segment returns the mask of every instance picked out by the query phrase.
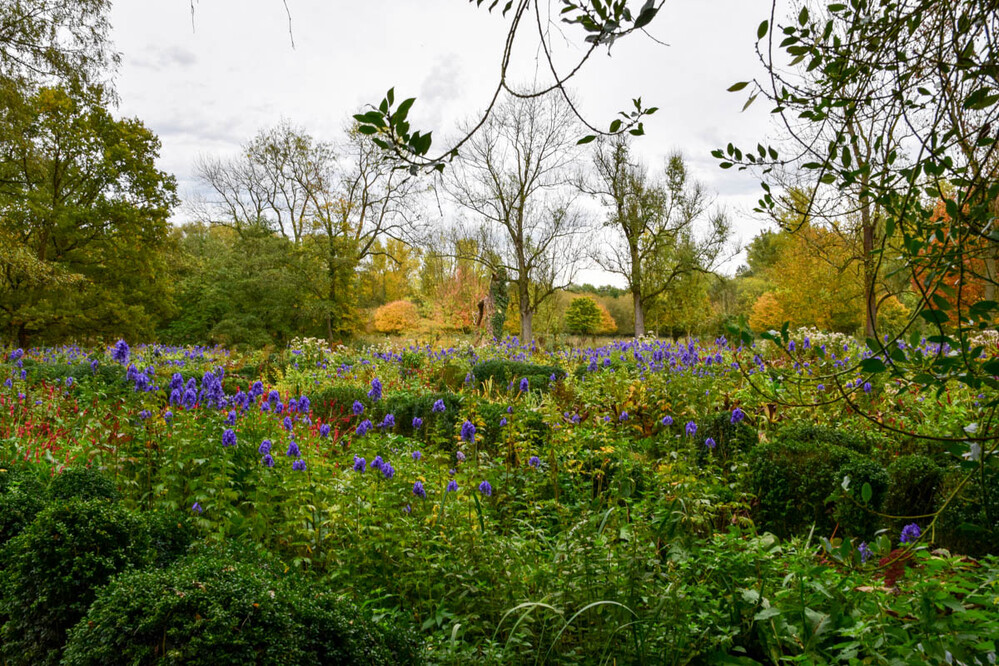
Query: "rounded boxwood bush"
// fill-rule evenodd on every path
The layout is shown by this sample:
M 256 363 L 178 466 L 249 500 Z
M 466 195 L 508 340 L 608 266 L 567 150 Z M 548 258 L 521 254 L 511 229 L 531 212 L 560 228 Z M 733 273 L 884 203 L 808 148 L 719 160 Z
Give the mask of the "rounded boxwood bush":
M 839 446 L 866 455 L 871 453 L 873 446 L 878 439 L 875 435 L 856 432 L 844 429 L 817 425 L 811 423 L 798 421 L 790 423 L 781 428 L 777 435 L 776 439 L 781 441 L 792 442 L 812 443 L 818 445 L 830 445 Z
M 976 557 L 999 553 L 999 469 L 995 460 L 986 461 L 984 468 L 955 470 L 945 476 L 938 498 L 938 508 L 944 508 L 937 522 L 936 541 L 953 552 Z M 973 475 L 945 508 L 941 505 L 954 492 L 967 474 Z
M 733 424 L 731 412 L 724 412 L 714 415 L 694 439 L 695 460 L 701 467 L 710 460 L 721 461 L 727 461 L 739 454 L 749 451 L 759 443 L 758 431 L 744 420 Z M 715 441 L 715 449 L 709 449 L 704 443 L 708 437 Z
M 382 420 L 387 413 L 394 414 L 396 425 L 395 432 L 412 437 L 417 435 L 413 428 L 412 423 L 414 417 L 420 417 L 423 421 L 422 429 L 438 426 L 448 432 L 454 429 L 460 412 L 463 400 L 461 395 L 449 392 L 427 393 L 414 393 L 406 391 L 398 391 L 387 395 L 373 407 L 369 417 L 375 422 Z M 433 413 L 433 405 L 439 399 L 445 403 L 445 412 Z
M 513 381 L 513 392 L 519 391 L 519 384 L 522 379 L 527 378 L 530 391 L 544 391 L 549 388 L 550 378 L 554 375 L 557 380 L 564 379 L 566 375 L 565 371 L 555 366 L 536 365 L 530 363 L 497 359 L 480 362 L 473 366 L 472 371 L 475 378 L 480 384 L 492 379 L 495 389 L 504 390 Z
M 819 533 L 830 533 L 833 526 L 832 518 L 826 507 L 826 500 L 841 481 L 839 470 L 854 458 L 852 452 L 844 447 L 806 441 L 778 440 L 755 447 L 749 454 L 750 475 L 749 480 L 750 492 L 757 497 L 756 520 L 763 527 L 782 537 L 806 533 L 814 523 Z
M 139 518 L 119 505 L 103 500 L 73 500 L 49 504 L 23 532 L 8 543 L 3 553 L 5 567 L 0 576 L 0 615 L 5 620 L 0 632 L 0 651 L 11 666 L 22 664 L 57 664 L 69 629 L 85 614 L 99 587 L 105 584 L 113 574 L 144 563 L 148 555 L 148 537 Z
M 185 557 L 167 569 L 130 572 L 119 577 L 106 587 L 70 635 L 63 663 L 72 666 L 154 663 L 218 666 L 242 664 L 379 664 L 416 663 L 416 648 L 404 640 L 398 645 L 387 639 L 385 632 L 360 616 L 352 606 L 326 593 L 311 593 L 292 579 L 278 579 L 267 566 L 221 557 L 217 552 Z
M 138 514 L 149 537 L 149 541 L 151 562 L 154 566 L 161 567 L 167 566 L 188 553 L 190 546 L 195 542 L 196 534 L 192 517 L 185 512 L 175 511 L 157 511 L 142 512 Z
M 923 516 L 933 512 L 937 497 L 945 472 L 931 458 L 921 455 L 906 455 L 898 458 L 890 464 L 887 470 L 890 478 L 890 486 L 884 503 L 884 513 L 896 516 Z M 904 524 L 912 521 L 900 517 L 894 521 L 899 528 Z
M 351 416 L 354 402 L 359 401 L 368 409 L 371 405 L 371 400 L 368 396 L 366 390 L 357 387 L 347 386 L 330 386 L 321 391 L 310 394 L 314 416 L 323 420 Z
M 108 475 L 93 467 L 66 468 L 53 478 L 48 492 L 53 500 L 67 500 L 75 498 L 84 500 L 101 499 L 116 501 L 120 499 L 121 495 L 117 488 L 113 479 Z
M 29 525 L 38 513 L 43 509 L 48 498 L 47 489 L 32 470 L 18 466 L 0 467 L 0 547 L 19 534 Z M 0 561 L 0 567 L 4 566 Z
M 844 477 L 849 477 L 850 481 L 847 491 L 849 498 L 841 498 L 836 504 L 832 517 L 839 525 L 841 532 L 847 535 L 859 537 L 869 540 L 882 525 L 883 521 L 879 513 L 882 508 L 890 486 L 890 476 L 884 468 L 875 462 L 858 455 L 853 455 L 851 460 L 837 470 L 837 479 L 841 484 Z M 869 502 L 863 503 L 863 488 L 866 483 L 872 488 Z

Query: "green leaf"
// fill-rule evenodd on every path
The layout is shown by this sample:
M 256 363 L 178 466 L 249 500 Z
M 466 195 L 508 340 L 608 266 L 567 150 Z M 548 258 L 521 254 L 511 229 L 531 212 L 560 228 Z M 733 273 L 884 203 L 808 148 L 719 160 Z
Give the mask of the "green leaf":
M 865 482 L 862 487 L 861 491 L 861 495 L 863 503 L 866 504 L 870 502 L 872 497 L 873 491 L 870 483 Z
M 408 98 L 401 103 L 396 111 L 393 115 L 393 117 L 397 122 L 405 119 L 411 107 L 415 101 L 415 98 Z
M 757 32 L 758 39 L 762 39 L 767 34 L 769 27 L 769 22 L 765 19 L 759 26 Z
M 771 607 L 763 610 L 759 612 L 754 615 L 754 621 L 765 621 L 781 614 L 781 610 L 775 607 Z
M 881 359 L 873 357 L 861 360 L 860 365 L 861 370 L 866 373 L 880 373 L 885 371 L 886 367 L 884 363 Z
M 637 19 L 635 20 L 634 27 L 637 29 L 641 28 L 649 24 L 657 14 L 658 10 L 655 5 L 655 0 L 647 0 L 646 4 L 642 8 Z
M 743 82 L 738 82 L 734 84 L 727 89 L 730 92 L 736 92 L 743 89 L 748 85 L 749 85 L 750 81 L 741 81 Z
M 577 145 L 581 145 L 590 143 L 596 139 L 596 135 L 587 135 L 580 139 L 577 143 Z

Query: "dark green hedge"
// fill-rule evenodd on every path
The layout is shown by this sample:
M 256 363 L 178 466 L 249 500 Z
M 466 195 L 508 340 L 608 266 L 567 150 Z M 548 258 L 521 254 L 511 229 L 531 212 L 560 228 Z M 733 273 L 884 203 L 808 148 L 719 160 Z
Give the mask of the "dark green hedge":
M 87 614 L 71 632 L 63 663 L 69 666 L 97 666 L 163 663 L 215 666 L 250 664 L 299 664 L 304 666 L 332 664 L 418 664 L 417 642 L 412 635 L 397 628 L 379 628 L 349 604 L 331 594 L 289 578 L 278 578 L 270 569 L 255 562 L 242 562 L 212 553 L 186 557 L 167 569 L 131 572 L 115 579 L 99 596 Z
M 524 378 L 528 378 L 531 391 L 543 391 L 548 390 L 551 376 L 555 375 L 557 381 L 565 378 L 566 372 L 555 366 L 538 365 L 522 362 L 495 359 L 478 363 L 472 367 L 472 372 L 476 380 L 481 384 L 491 379 L 496 389 L 506 390 L 512 380 L 514 393 L 519 390 L 519 382 Z

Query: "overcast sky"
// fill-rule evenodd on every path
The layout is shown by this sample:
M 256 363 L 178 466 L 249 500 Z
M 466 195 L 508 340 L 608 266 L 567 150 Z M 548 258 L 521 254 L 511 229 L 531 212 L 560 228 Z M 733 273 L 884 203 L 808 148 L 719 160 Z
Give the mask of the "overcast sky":
M 496 83 L 507 20 L 463 0 L 286 0 L 291 16 L 291 28 L 282 0 L 199 0 L 192 15 L 189 0 L 116 0 L 113 6 L 114 41 L 123 58 L 117 85 L 123 114 L 140 118 L 162 139 L 161 168 L 177 176 L 182 198 L 196 191 L 192 165 L 199 154 L 232 154 L 258 131 L 286 119 L 319 138 L 336 139 L 353 114 L 367 103 L 377 103 L 393 85 L 398 99 L 415 96 L 418 100 L 410 114 L 413 128 L 434 129 L 435 144 L 486 103 Z M 638 33 L 592 59 L 572 85 L 588 118 L 605 127 L 635 96 L 660 109 L 646 124 L 646 136 L 637 142 L 637 149 L 649 166 L 658 167 L 667 153 L 678 148 L 684 153 L 696 177 L 706 184 L 734 219 L 737 236 L 747 242 L 763 225 L 749 212 L 759 195 L 758 181 L 747 174 L 720 170 L 709 152 L 730 142 L 754 145 L 768 134 L 770 120 L 764 103 L 740 113 L 746 94 L 725 92 L 728 85 L 758 75 L 754 47 L 756 28 L 769 12 L 769 0 L 669 0 L 649 31 L 662 45 Z M 517 45 L 516 80 L 531 81 L 536 70 L 536 41 L 529 30 Z M 581 52 L 579 27 L 565 25 L 553 39 L 565 63 Z M 590 272 L 584 278 L 598 282 L 610 281 Z

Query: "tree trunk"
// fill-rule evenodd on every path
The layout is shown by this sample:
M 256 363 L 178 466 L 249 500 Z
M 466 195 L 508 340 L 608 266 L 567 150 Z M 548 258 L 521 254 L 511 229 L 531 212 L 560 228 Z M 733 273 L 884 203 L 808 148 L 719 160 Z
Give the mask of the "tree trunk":
M 521 313 L 521 344 L 529 344 L 533 338 L 533 330 L 532 325 L 534 312 L 528 311 L 524 311 L 522 308 Z
M 645 335 L 645 323 L 643 306 L 641 296 L 639 292 L 633 292 L 634 312 L 634 337 L 637 339 Z
M 877 314 L 876 275 L 874 251 L 874 228 L 875 222 L 871 219 L 870 204 L 866 202 L 861 208 L 861 212 L 863 236 L 863 254 L 865 302 L 865 337 L 872 338 L 876 337 Z
M 990 241 L 987 251 L 985 262 L 986 279 L 983 296 L 985 300 L 991 301 L 996 300 L 997 261 L 997 244 Z

